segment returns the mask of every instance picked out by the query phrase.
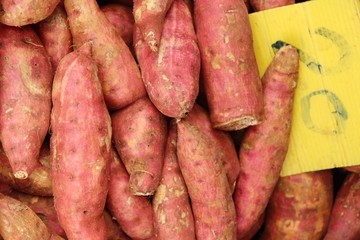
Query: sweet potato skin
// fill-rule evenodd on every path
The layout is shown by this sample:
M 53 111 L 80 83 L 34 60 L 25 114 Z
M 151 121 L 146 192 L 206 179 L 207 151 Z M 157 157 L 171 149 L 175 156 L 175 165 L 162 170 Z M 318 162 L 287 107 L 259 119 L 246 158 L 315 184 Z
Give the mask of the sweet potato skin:
M 272 62 L 265 73 L 262 79 L 264 92 L 264 120 L 261 124 L 254 126 L 250 126 L 243 137 L 239 152 L 240 164 L 240 172 L 235 191 L 234 199 L 237 213 L 237 236 L 241 238 L 249 231 L 256 221 L 264 211 L 279 178 L 282 165 L 285 159 L 289 143 L 293 102 L 299 67 L 299 55 L 294 47 L 286 46 L 279 51 L 274 57 Z
M 0 24 L 0 33 L 1 37 L 0 42 L 0 80 L 1 84 L 0 95 L 0 136 L 3 148 L 8 158 L 14 174 L 16 178 L 24 179 L 28 177 L 37 165 L 37 161 L 40 149 L 48 130 L 50 121 L 51 93 L 51 85 L 53 74 L 49 58 L 41 42 L 35 32 L 28 26 L 21 28 L 11 27 Z
M 72 38 L 67 19 L 67 16 L 64 7 L 60 5 L 58 5 L 50 16 L 45 19 L 37 24 L 36 25 L 36 30 L 46 50 L 50 57 L 51 63 L 55 71 L 60 61 L 64 56 L 72 51 Z
M 257 124 L 261 122 L 263 117 L 263 105 L 262 88 L 252 43 L 252 34 L 247 10 L 243 1 L 233 0 L 200 0 L 194 2 L 194 11 L 196 30 L 199 48 L 201 53 L 202 73 L 212 124 L 214 128 L 218 128 L 224 130 L 239 130 L 248 126 Z
M 180 168 L 186 184 L 191 201 L 195 224 L 196 239 L 236 239 L 236 218 L 234 202 L 233 203 L 231 191 L 221 159 L 217 153 L 216 148 L 212 147 L 217 144 L 207 133 L 202 131 L 202 127 L 197 120 L 199 114 L 204 114 L 202 109 L 196 104 L 189 115 L 178 122 L 177 125 L 178 134 L 177 139 L 177 154 Z
M 268 206 L 265 221 L 265 229 L 260 239 L 266 240 L 279 239 L 289 240 L 306 239 L 322 239 L 325 235 L 329 220 L 333 199 L 333 194 L 332 173 L 330 169 L 321 171 L 304 173 L 280 178 L 271 198 Z
M 7 195 L 17 200 L 26 205 L 39 216 L 39 217 L 50 231 L 62 237 L 66 237 L 66 235 L 58 220 L 56 211 L 54 206 L 54 202 L 52 197 L 42 197 L 24 193 L 13 191 Z
M 102 12 L 104 13 L 106 17 L 109 21 L 115 28 L 118 33 L 119 37 L 120 35 L 129 48 L 130 47 L 132 46 L 133 38 L 134 21 L 134 17 L 132 13 L 132 9 L 129 7 L 123 6 L 119 4 L 107 4 L 101 7 Z
M 166 14 L 174 0 L 134 0 L 133 11 L 136 25 L 140 30 L 142 34 L 144 40 L 148 45 L 152 51 L 157 52 L 158 50 L 161 37 L 164 25 L 164 21 Z
M 0 9 L 2 13 L 0 15 L 0 22 L 9 26 L 14 26 L 18 27 L 36 23 L 44 19 L 50 15 L 61 0 L 20 0 L 15 2 L 12 0 L 2 0 L 1 3 Z
M 154 222 L 156 231 L 156 238 L 160 240 L 172 239 L 175 240 L 194 240 L 195 236 L 194 221 L 192 211 L 189 200 L 189 196 L 187 190 L 186 185 L 179 167 L 176 150 L 177 146 L 177 128 L 175 123 L 173 120 L 169 126 L 169 132 L 166 145 L 165 155 L 161 181 L 153 197 L 153 206 L 155 218 Z
M 105 210 L 104 213 L 104 217 L 107 229 L 106 233 L 107 235 L 106 239 L 109 240 L 131 240 L 123 231 L 120 227 L 118 223 L 113 218 L 109 213 L 109 212 Z
M 73 38 L 74 47 L 76 48 L 89 41 L 93 41 L 92 54 L 99 68 L 99 78 L 101 82 L 106 103 L 109 109 L 114 110 L 122 108 L 146 95 L 146 91 L 138 67 L 132 54 L 122 38 L 118 36 L 114 26 L 109 22 L 105 15 L 100 9 L 95 0 L 65 0 L 64 5 L 68 16 L 70 28 Z
M 69 239 L 106 239 L 106 233 L 103 212 L 108 191 L 109 181 L 111 138 L 111 120 L 103 98 L 100 82 L 97 76 L 97 67 L 90 54 L 90 44 L 86 44 L 77 50 L 65 56 L 60 63 L 55 75 L 52 94 L 53 108 L 51 119 L 52 133 L 50 145 L 52 164 L 53 186 L 54 201 L 60 224 L 64 229 Z
M 175 118 L 182 118 L 190 111 L 194 104 L 199 91 L 200 55 L 190 10 L 184 0 L 175 0 L 169 10 L 164 22 L 164 26 L 158 52 L 153 52 L 148 45 L 143 39 L 139 28 L 136 28 L 134 35 L 135 50 L 142 72 L 143 81 L 150 99 L 160 112 L 167 116 Z
M 250 4 L 252 7 L 254 11 L 261 11 L 263 10 L 275 8 L 288 5 L 295 4 L 295 0 L 249 0 Z
M 47 240 L 51 238 L 51 234 L 45 225 L 37 215 L 27 206 L 19 201 L 7 196 L 0 193 L 0 235 L 6 240 L 33 240 L 31 239 Z
M 360 239 L 360 224 L 359 220 L 360 210 L 360 175 L 356 173 L 350 173 L 346 178 L 336 196 L 335 201 L 333 206 L 329 224 L 324 240 L 329 240 L 342 239 L 353 240 Z
M 0 143 L 0 182 L 2 182 L 10 185 L 12 188 L 22 192 L 39 196 L 52 196 L 52 180 L 50 164 L 50 155 L 49 146 L 43 145 L 40 152 L 39 159 L 39 163 L 32 172 L 27 179 L 17 179 L 12 173 L 11 167 L 9 161 L 2 148 Z
M 113 138 L 117 151 L 127 170 L 130 175 L 129 184 L 130 191 L 136 195 L 152 195 L 159 184 L 160 180 L 164 157 L 167 132 L 166 118 L 160 113 L 147 97 L 135 101 L 136 102 L 125 108 L 111 114 L 113 133 Z
M 345 170 L 353 173 L 357 173 L 360 174 L 360 165 L 356 165 L 354 166 L 344 167 Z
M 153 216 L 153 212 L 151 204 L 146 198 L 140 196 L 136 196 L 131 193 L 129 187 L 129 175 L 115 150 L 113 150 L 113 158 L 111 162 L 111 173 L 109 191 L 106 205 L 107 207 L 126 234 L 130 237 L 136 239 L 147 239 L 154 236 Z

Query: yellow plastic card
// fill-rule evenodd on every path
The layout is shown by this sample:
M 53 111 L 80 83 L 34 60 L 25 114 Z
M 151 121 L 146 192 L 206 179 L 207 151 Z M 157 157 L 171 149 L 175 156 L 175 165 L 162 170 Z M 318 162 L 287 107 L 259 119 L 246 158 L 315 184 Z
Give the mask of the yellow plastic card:
M 300 57 L 299 79 L 295 95 L 290 143 L 288 153 L 282 169 L 281 176 L 285 176 L 304 172 L 355 165 L 360 165 L 360 0 L 316 0 L 250 14 L 250 20 L 253 32 L 255 53 L 261 77 L 270 63 L 276 51 L 283 45 L 290 44 L 298 49 Z

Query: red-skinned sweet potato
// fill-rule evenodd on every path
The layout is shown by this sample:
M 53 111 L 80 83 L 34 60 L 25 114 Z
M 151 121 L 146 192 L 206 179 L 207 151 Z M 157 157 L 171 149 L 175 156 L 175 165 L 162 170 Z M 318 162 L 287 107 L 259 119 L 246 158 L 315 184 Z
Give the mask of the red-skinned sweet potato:
M 104 212 L 104 216 L 106 225 L 106 231 L 107 235 L 106 239 L 109 240 L 131 240 L 123 231 L 120 227 L 118 223 L 116 221 L 109 213 L 109 212 L 105 210 Z
M 136 195 L 152 195 L 160 182 L 164 156 L 167 131 L 166 119 L 156 108 L 147 97 L 135 101 L 136 102 L 125 108 L 112 113 L 113 138 L 117 151 L 127 170 L 130 175 L 129 183 L 130 191 Z
M 196 104 L 188 116 L 178 121 L 177 126 L 178 133 L 177 140 L 177 154 L 180 168 L 186 184 L 191 202 L 195 223 L 196 239 L 236 239 L 236 218 L 234 202 L 233 203 L 231 191 L 223 164 L 221 160 L 221 154 L 218 154 L 217 143 L 202 127 L 202 122 L 198 120 L 199 116 L 206 113 Z M 211 121 L 208 117 L 207 121 Z
M 77 50 L 67 55 L 61 60 L 55 75 L 52 94 L 53 108 L 51 118 L 52 133 L 50 145 L 52 164 L 53 186 L 54 201 L 59 221 L 69 239 L 92 239 L 97 240 L 106 239 L 106 228 L 103 213 L 109 186 L 109 181 L 111 138 L 111 120 L 105 104 L 99 80 L 97 74 L 97 67 L 95 62 L 91 57 L 91 44 L 87 43 Z
M 52 196 L 52 181 L 50 165 L 50 153 L 48 144 L 43 144 L 43 147 L 41 149 L 39 157 L 39 162 L 33 171 L 27 179 L 18 179 L 12 174 L 11 167 L 9 161 L 2 148 L 0 143 L 0 181 L 10 185 L 12 188 L 22 192 L 40 196 Z
M 199 91 L 200 57 L 197 41 L 190 10 L 184 0 L 175 0 L 169 10 L 164 22 L 164 26 L 161 39 L 159 46 L 159 51 L 153 53 L 148 45 L 143 39 L 139 28 L 135 28 L 134 41 L 135 51 L 139 62 L 144 83 L 149 97 L 158 110 L 167 116 L 175 118 L 182 118 L 190 111 L 194 104 Z
M 330 219 L 329 225 L 324 240 L 335 240 L 339 239 L 354 240 L 360 239 L 360 223 L 359 219 L 360 215 L 360 175 L 356 173 L 349 173 L 339 191 L 337 192 Z
M 128 47 L 132 47 L 134 26 L 134 17 L 132 11 L 133 10 L 129 7 L 123 6 L 119 4 L 107 4 L 101 7 L 102 12 L 104 13 L 106 17 L 109 21 L 115 28 L 118 33 L 119 37 L 120 35 L 124 41 L 128 46 Z
M 268 205 L 266 214 L 264 231 L 260 239 L 265 240 L 273 240 L 278 239 L 289 240 L 306 239 L 319 240 L 323 238 L 328 225 L 333 199 L 333 182 L 331 169 L 321 171 L 304 173 L 280 178 L 271 198 Z
M 51 93 L 51 85 L 53 74 L 49 57 L 41 42 L 35 32 L 28 26 L 21 28 L 11 27 L 0 24 L 0 73 L 0 80 L 1 84 L 0 93 L 0 137 L 3 148 L 8 158 L 15 177 L 21 179 L 27 178 L 35 168 L 38 163 L 38 157 L 40 149 L 48 130 L 50 121 Z
M 20 0 L 16 1 L 12 0 L 2 0 L 0 4 L 0 22 L 7 25 L 12 26 L 17 26 L 15 27 L 23 26 L 36 23 L 44 19 L 50 15 L 61 0 Z
M 197 110 L 198 112 L 196 118 L 192 121 L 197 121 L 197 125 L 202 126 L 202 131 L 205 132 L 211 138 L 216 142 L 213 147 L 217 150 L 217 156 L 221 161 L 225 170 L 231 191 L 232 192 L 234 191 L 236 182 L 238 178 L 240 169 L 240 164 L 237 152 L 236 151 L 235 146 L 230 134 L 226 132 L 212 128 L 209 118 L 208 114 L 203 110 L 201 111 Z
M 255 12 L 264 10 L 275 8 L 288 5 L 295 4 L 295 0 L 249 0 L 250 4 Z
M 13 198 L 7 196 L 0 193 L 0 233 L 1 237 L 5 240 L 21 240 L 28 239 L 30 240 L 35 239 L 40 240 L 59 239 L 63 239 L 56 234 L 49 231 L 46 226 L 36 214 L 25 204 Z
M 239 130 L 246 127 L 260 123 L 263 118 L 263 105 L 262 88 L 252 43 L 252 34 L 247 9 L 243 1 L 235 0 L 199 0 L 194 2 L 194 11 L 196 31 L 198 39 L 198 43 L 201 54 L 202 73 L 210 114 L 212 124 L 214 128 L 225 130 Z
M 280 49 L 273 59 L 262 79 L 264 92 L 264 120 L 261 124 L 249 127 L 246 132 L 242 140 L 239 153 L 240 163 L 240 172 L 235 191 L 234 199 L 237 213 L 237 236 L 240 238 L 248 232 L 256 222 L 265 209 L 272 193 L 280 176 L 280 172 L 287 153 L 290 135 L 293 104 L 293 102 L 299 67 L 299 55 L 296 49 L 290 46 L 287 46 Z
M 360 165 L 356 165 L 354 166 L 344 167 L 345 170 L 353 173 L 357 173 L 360 174 Z
M 166 148 L 161 182 L 156 191 L 153 198 L 153 205 L 155 218 L 154 222 L 156 231 L 156 238 L 159 240 L 175 239 L 184 240 L 194 240 L 195 236 L 194 221 L 192 211 L 189 200 L 189 196 L 187 190 L 178 162 L 176 148 L 177 150 L 177 130 L 175 122 L 171 121 L 169 128 L 169 132 L 166 145 Z
M 60 225 L 58 221 L 57 214 L 54 206 L 54 202 L 52 197 L 44 197 L 36 196 L 15 191 L 5 194 L 19 201 L 28 206 L 31 210 L 35 212 L 38 216 L 44 223 L 51 232 L 53 232 L 62 237 L 67 237 L 63 229 Z
M 129 187 L 129 175 L 115 150 L 113 150 L 113 158 L 111 164 L 111 172 L 109 192 L 108 194 L 106 206 L 124 231 L 129 237 L 137 239 L 147 239 L 154 236 L 153 216 L 153 212 L 151 204 L 146 198 L 140 196 L 136 196 L 131 193 Z
M 50 57 L 52 65 L 55 71 L 60 61 L 64 56 L 72 51 L 72 38 L 67 19 L 67 16 L 64 7 L 60 5 L 58 5 L 50 16 L 36 25 L 36 30 L 46 50 Z
M 105 15 L 100 9 L 95 0 L 64 0 L 65 9 L 68 15 L 70 28 L 73 38 L 74 47 L 76 48 L 89 41 L 93 42 L 92 55 L 98 65 L 99 71 L 98 75 L 101 82 L 105 100 L 108 108 L 113 110 L 122 108 L 145 96 L 146 92 L 144 85 L 142 81 L 139 69 L 131 52 L 121 37 L 117 33 L 114 26 L 108 20 Z
M 134 14 L 135 22 L 136 25 L 140 30 L 144 40 L 149 46 L 152 51 L 157 52 L 158 50 L 161 37 L 164 25 L 165 17 L 174 0 L 134 0 L 133 10 Z

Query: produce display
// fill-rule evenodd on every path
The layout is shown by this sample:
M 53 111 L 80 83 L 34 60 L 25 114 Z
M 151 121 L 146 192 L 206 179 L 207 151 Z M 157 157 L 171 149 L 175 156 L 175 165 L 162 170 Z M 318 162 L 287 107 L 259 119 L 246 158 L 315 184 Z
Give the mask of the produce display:
M 132 240 L 284 240 L 360 240 L 360 165 L 303 173 L 284 177 L 279 175 L 289 147 L 294 98 L 299 77 L 299 66 L 305 55 L 295 47 L 285 43 L 277 45 L 265 74 L 261 77 L 255 56 L 249 13 L 296 4 L 304 1 L 285 0 L 50 0 L 0 0 L 0 240 L 21 240 Z

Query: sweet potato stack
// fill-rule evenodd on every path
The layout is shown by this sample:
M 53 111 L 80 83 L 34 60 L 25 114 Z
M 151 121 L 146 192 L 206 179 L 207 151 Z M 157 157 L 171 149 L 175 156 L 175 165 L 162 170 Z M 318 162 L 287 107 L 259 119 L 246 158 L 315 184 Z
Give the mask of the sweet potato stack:
M 333 176 L 330 170 L 280 178 L 279 174 L 288 149 L 293 104 L 299 65 L 299 55 L 293 46 L 283 46 L 274 56 L 264 76 L 259 75 L 253 47 L 248 13 L 291 4 L 295 1 L 191 0 L 70 0 L 58 1 L 24 0 L 20 1 L 0 0 L 0 239 L 82 239 L 110 240 L 145 239 L 233 240 L 238 239 L 295 239 L 299 236 L 306 236 L 310 239 L 360 238 L 359 211 L 359 175 L 355 165 L 337 190 L 333 186 Z

